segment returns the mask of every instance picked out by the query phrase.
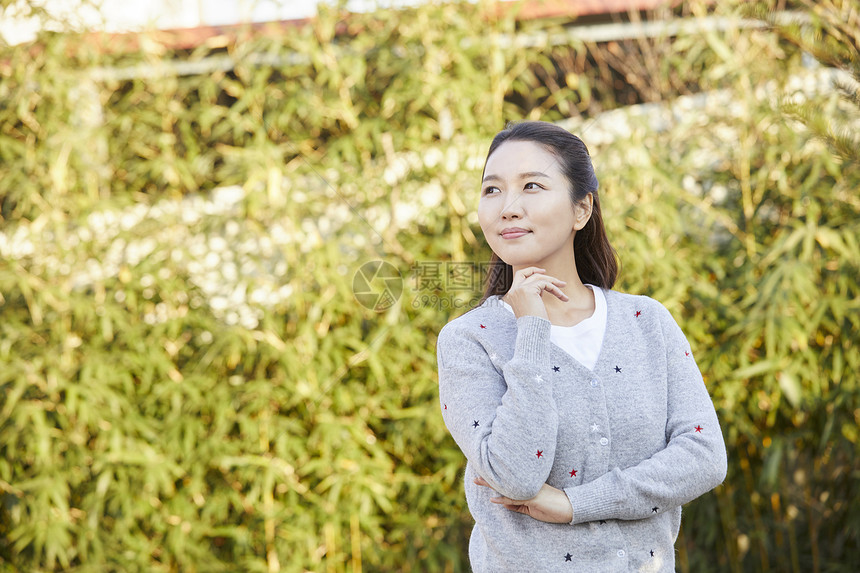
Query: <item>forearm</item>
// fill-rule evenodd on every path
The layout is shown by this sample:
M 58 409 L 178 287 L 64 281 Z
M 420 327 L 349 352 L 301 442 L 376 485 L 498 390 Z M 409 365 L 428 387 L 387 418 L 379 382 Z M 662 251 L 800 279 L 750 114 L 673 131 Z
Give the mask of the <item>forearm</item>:
M 606 519 L 643 519 L 675 508 L 691 501 L 720 484 L 726 476 L 726 457 L 724 443 L 718 425 L 712 426 L 713 435 L 705 437 L 679 436 L 665 449 L 637 465 L 623 470 L 617 468 L 590 482 L 565 489 L 573 510 L 573 524 Z
M 523 317 L 517 322 L 518 328 L 514 356 L 504 366 L 500 374 L 483 348 L 474 348 L 474 342 L 462 337 L 447 336 L 439 342 L 439 372 L 441 404 L 446 425 L 454 438 L 479 475 L 486 479 L 497 492 L 514 499 L 528 499 L 536 495 L 548 478 L 555 455 L 558 425 L 558 417 L 548 378 L 550 321 L 534 317 Z
M 720 484 L 726 476 L 727 458 L 724 439 L 714 407 L 685 337 L 665 308 L 660 309 L 666 359 L 665 363 L 666 397 L 665 447 L 652 453 L 643 453 L 646 458 L 627 467 L 612 469 L 603 475 L 587 483 L 567 489 L 577 523 L 603 519 L 639 519 L 651 516 L 685 504 Z M 634 442 L 627 447 L 637 447 Z

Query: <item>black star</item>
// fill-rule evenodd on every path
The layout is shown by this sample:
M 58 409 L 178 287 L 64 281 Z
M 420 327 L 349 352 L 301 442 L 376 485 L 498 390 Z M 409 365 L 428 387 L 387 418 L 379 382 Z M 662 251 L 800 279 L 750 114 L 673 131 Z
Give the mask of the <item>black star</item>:
M 560 370 L 561 369 L 557 366 L 553 366 L 553 371 L 555 372 L 559 372 Z
M 565 556 L 565 561 L 568 562 L 572 561 L 572 555 L 568 552 Z
M 619 373 L 623 370 L 620 367 L 616 365 L 615 368 L 615 372 L 618 373 Z
M 650 552 L 650 556 L 653 557 L 654 555 L 654 550 L 651 550 Z
M 657 513 L 659 508 L 657 507 L 653 507 L 652 509 L 652 513 Z
M 604 520 L 600 520 L 599 523 L 601 525 L 606 524 L 606 521 Z
M 473 427 L 477 428 L 479 425 L 479 423 L 476 419 L 473 424 Z

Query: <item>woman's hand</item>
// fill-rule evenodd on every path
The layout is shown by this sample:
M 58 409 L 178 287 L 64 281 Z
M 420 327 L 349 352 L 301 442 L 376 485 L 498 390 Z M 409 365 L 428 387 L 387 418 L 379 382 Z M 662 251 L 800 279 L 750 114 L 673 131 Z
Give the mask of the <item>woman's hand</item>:
M 528 515 L 534 519 L 550 523 L 570 523 L 573 518 L 573 514 L 569 499 L 564 491 L 545 484 L 533 499 L 523 501 L 515 500 L 502 496 L 491 498 L 491 502 L 504 506 L 506 509 Z M 483 478 L 479 477 L 473 481 L 479 486 L 492 487 Z
M 512 308 L 517 318 L 526 315 L 536 316 L 548 319 L 547 311 L 541 296 L 546 291 L 564 301 L 569 300 L 567 296 L 561 289 L 567 282 L 544 274 L 545 269 L 534 267 L 527 267 L 518 271 L 514 275 L 510 289 L 503 298 Z

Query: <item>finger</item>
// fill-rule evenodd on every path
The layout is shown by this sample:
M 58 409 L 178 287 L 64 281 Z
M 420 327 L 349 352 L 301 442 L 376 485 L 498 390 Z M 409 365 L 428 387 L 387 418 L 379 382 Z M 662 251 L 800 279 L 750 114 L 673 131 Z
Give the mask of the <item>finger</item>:
M 514 276 L 516 278 L 517 274 L 523 278 L 528 278 L 536 276 L 546 276 L 546 269 L 538 267 L 526 267 L 516 272 Z
M 566 283 L 563 281 L 559 281 L 562 285 L 557 285 L 548 281 L 534 282 L 533 285 L 537 290 L 537 294 L 542 295 L 544 290 L 566 302 L 569 298 L 560 287 Z
M 506 505 L 502 506 L 511 511 L 522 513 L 525 513 L 525 506 L 519 504 L 515 505 L 509 504 L 504 504 Z
M 528 506 L 520 504 L 505 504 L 501 507 L 503 507 L 507 510 L 514 512 L 530 515 L 530 510 Z
M 547 270 L 539 267 L 527 267 L 519 270 L 516 274 L 520 275 L 523 278 L 527 278 L 532 276 L 535 274 L 542 273 Z
M 478 485 L 487 487 L 491 487 L 489 483 L 485 481 L 482 477 L 479 476 L 473 480 L 474 483 Z
M 530 276 L 523 280 L 523 284 L 529 283 L 533 283 L 537 282 L 544 281 L 551 283 L 558 286 L 563 286 L 567 284 L 564 280 L 554 277 L 540 273 L 535 274 Z
M 563 300 L 568 296 L 563 292 L 562 288 L 566 285 L 565 281 L 558 280 L 554 280 L 545 284 L 544 289 L 553 294 L 554 294 Z
M 565 301 L 569 300 L 569 297 L 561 289 L 557 287 L 553 287 L 551 291 L 550 292 L 555 295 L 563 301 Z

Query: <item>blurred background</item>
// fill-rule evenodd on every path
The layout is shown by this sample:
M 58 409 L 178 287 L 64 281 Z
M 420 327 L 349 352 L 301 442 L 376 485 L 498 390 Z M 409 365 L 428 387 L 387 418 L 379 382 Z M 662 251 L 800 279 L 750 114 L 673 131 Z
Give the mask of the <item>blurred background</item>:
M 679 572 L 855 572 L 860 566 L 860 386 L 860 192 L 860 4 L 857 0 L 737 1 L 576 0 L 353 2 L 210 0 L 141 3 L 77 0 L 5 0 L 0 10 L 0 571 L 259 571 L 263 572 L 468 571 L 467 544 L 471 524 L 462 489 L 463 456 L 445 430 L 438 407 L 435 342 L 440 327 L 478 301 L 490 253 L 476 219 L 480 173 L 490 140 L 509 120 L 540 119 L 556 122 L 584 138 L 595 161 L 607 231 L 622 261 L 617 290 L 654 296 L 669 308 L 688 336 L 721 420 L 730 455 L 726 483 L 686 507 L 676 554 Z

